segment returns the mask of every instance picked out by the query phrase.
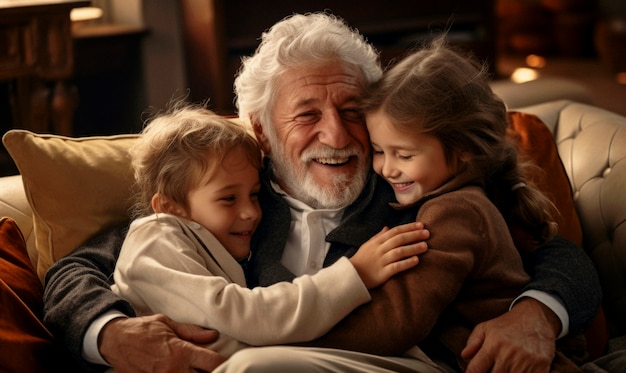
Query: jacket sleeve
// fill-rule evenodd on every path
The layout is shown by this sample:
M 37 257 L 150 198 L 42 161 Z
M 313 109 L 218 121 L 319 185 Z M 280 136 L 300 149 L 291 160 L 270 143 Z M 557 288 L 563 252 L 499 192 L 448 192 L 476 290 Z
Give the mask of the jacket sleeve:
M 533 279 L 524 290 L 537 290 L 557 296 L 564 304 L 569 316 L 569 334 L 577 334 L 581 332 L 590 324 L 598 309 L 601 299 L 601 289 L 598 276 L 591 260 L 582 249 L 566 239 L 557 236 L 531 253 L 523 256 L 526 270 Z
M 372 354 L 393 356 L 400 355 L 426 338 L 444 310 L 456 297 L 475 265 L 477 259 L 475 253 L 480 252 L 485 244 L 484 232 L 477 222 L 482 219 L 472 209 L 463 209 L 463 204 L 456 202 L 448 204 L 451 209 L 445 208 L 438 198 L 438 203 L 431 209 L 424 204 L 417 219 L 423 222 L 430 231 L 429 250 L 421 256 L 417 266 L 396 275 L 381 286 L 371 290 L 372 301 L 358 308 L 336 325 L 329 333 L 307 345 L 353 350 Z
M 246 288 L 243 281 L 239 284 L 231 282 L 242 268 L 209 232 L 199 233 L 204 236 L 203 241 L 210 251 L 209 257 L 200 244 L 195 241 L 196 236 L 180 229 L 170 218 L 164 216 L 158 221 L 146 221 L 142 224 L 133 226 L 124 243 L 115 272 L 115 291 L 131 301 L 138 313 L 164 313 L 176 321 L 190 323 L 217 330 L 242 342 L 252 345 L 280 344 L 313 339 L 323 334 L 356 307 L 370 300 L 369 293 L 352 264 L 345 258 L 313 275 L 300 276 L 292 282 L 280 282 L 267 287 Z
M 91 322 L 99 316 L 109 310 L 116 309 L 130 316 L 136 316 L 130 304 L 114 294 L 111 290 L 110 286 L 113 280 L 113 273 L 115 265 L 127 227 L 115 227 L 93 238 L 51 266 L 46 275 L 44 293 L 44 323 L 53 335 L 65 345 L 78 361 L 82 361 L 81 355 L 84 336 Z

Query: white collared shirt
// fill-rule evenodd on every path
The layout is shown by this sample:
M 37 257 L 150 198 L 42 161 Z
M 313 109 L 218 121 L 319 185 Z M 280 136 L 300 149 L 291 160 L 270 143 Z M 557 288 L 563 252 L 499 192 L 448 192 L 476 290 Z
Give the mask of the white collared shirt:
M 323 268 L 324 261 L 331 244 L 325 240 L 326 236 L 340 224 L 344 208 L 330 209 L 314 209 L 306 204 L 286 194 L 276 183 L 272 182 L 272 187 L 277 193 L 281 194 L 290 207 L 291 221 L 289 235 L 284 248 L 281 263 L 295 275 L 300 276 L 304 274 L 314 274 Z

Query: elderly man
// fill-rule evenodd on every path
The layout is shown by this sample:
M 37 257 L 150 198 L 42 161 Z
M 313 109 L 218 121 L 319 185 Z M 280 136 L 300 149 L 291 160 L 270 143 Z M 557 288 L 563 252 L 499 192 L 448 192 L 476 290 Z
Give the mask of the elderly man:
M 316 271 L 343 256 L 350 256 L 360 245 L 383 227 L 395 225 L 414 217 L 416 213 L 399 214 L 389 207 L 394 193 L 370 171 L 370 149 L 367 132 L 358 106 L 360 96 L 367 85 L 381 77 L 382 72 L 376 51 L 342 21 L 326 13 L 290 16 L 266 32 L 256 53 L 245 60 L 235 83 L 240 117 L 250 123 L 267 157 L 260 200 L 265 215 L 253 242 L 254 258 L 249 264 L 249 286 L 266 285 Z M 212 370 L 217 366 L 224 371 L 259 371 L 304 370 L 312 367 L 341 371 L 445 371 L 448 366 L 431 362 L 415 345 L 421 341 L 421 331 L 414 331 L 411 310 L 421 306 L 419 299 L 413 299 L 398 277 L 371 294 L 383 307 L 370 315 L 371 324 L 344 328 L 319 342 L 326 348 L 298 347 L 267 347 L 242 350 L 222 365 L 223 358 L 196 345 L 212 341 L 213 333 L 175 322 L 164 316 L 136 317 L 127 302 L 114 296 L 109 287 L 124 230 L 114 230 L 83 246 L 51 268 L 47 277 L 45 321 L 55 335 L 60 336 L 74 353 L 91 362 L 111 365 L 118 371 Z M 555 338 L 571 331 L 578 332 L 590 321 L 598 302 L 598 286 L 591 264 L 581 250 L 572 249 L 570 242 L 558 239 L 540 247 L 529 266 L 534 279 L 508 313 L 477 327 L 464 354 L 471 359 L 468 371 L 548 371 L 555 352 Z M 400 291 L 386 292 L 389 287 Z

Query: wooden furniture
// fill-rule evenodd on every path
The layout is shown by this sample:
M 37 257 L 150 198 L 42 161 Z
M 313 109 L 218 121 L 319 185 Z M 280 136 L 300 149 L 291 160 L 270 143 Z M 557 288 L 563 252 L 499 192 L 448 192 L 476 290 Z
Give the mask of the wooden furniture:
M 108 135 L 118 133 L 138 132 L 142 127 L 142 113 L 146 111 L 146 97 L 144 83 L 142 48 L 145 37 L 149 34 L 148 28 L 142 25 L 133 25 L 102 23 L 95 23 L 73 28 L 74 50 L 74 69 L 71 80 L 80 93 L 80 104 L 74 113 L 73 136 Z
M 0 0 L 0 80 L 10 81 L 10 97 L 12 113 L 12 127 L 28 129 L 37 132 L 51 132 L 68 135 L 72 134 L 72 117 L 77 104 L 77 95 L 67 80 L 72 75 L 74 58 L 70 16 L 71 9 L 89 5 L 91 1 L 61 0 Z
M 281 19 L 293 13 L 328 10 L 341 17 L 367 37 L 381 52 L 382 63 L 386 65 L 423 41 L 446 29 L 451 42 L 471 50 L 477 57 L 488 62 L 495 72 L 495 0 L 439 0 L 434 2 L 402 0 L 362 0 L 358 2 L 343 0 L 311 0 L 294 2 L 289 0 L 258 1 L 236 0 L 179 0 L 181 5 L 182 25 L 187 65 L 187 77 L 191 100 L 198 101 L 209 99 L 211 108 L 222 114 L 234 113 L 233 100 L 233 77 L 240 65 L 241 56 L 253 53 L 262 32 Z

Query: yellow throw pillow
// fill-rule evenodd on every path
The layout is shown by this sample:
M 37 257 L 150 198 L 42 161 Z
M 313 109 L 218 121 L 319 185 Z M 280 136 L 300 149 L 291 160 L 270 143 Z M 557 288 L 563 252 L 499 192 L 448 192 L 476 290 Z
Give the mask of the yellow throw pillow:
M 106 228 L 129 221 L 128 210 L 132 203 L 134 181 L 128 151 L 138 135 L 122 135 L 75 138 L 44 134 L 37 134 L 23 130 L 10 130 L 3 137 L 3 142 L 22 176 L 27 199 L 33 211 L 33 222 L 38 259 L 36 268 L 37 274 L 42 282 L 49 267 L 59 259 L 99 232 Z

